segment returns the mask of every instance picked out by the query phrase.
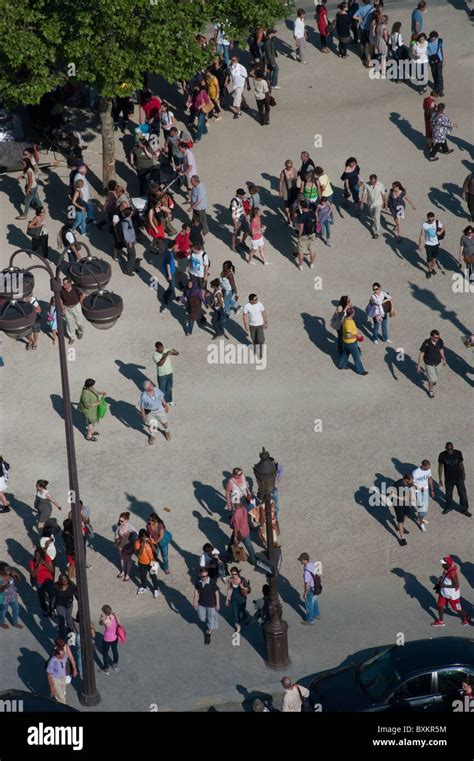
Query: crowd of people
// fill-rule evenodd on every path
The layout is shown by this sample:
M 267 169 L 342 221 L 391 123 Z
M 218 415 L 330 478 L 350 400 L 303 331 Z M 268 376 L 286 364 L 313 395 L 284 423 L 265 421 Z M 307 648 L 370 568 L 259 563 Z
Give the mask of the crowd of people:
M 212 39 L 202 38 L 202 44 L 215 48 L 215 62 L 183 84 L 187 125 L 182 129 L 169 104 L 146 88 L 140 94 L 137 125 L 132 119 L 135 107 L 129 97 L 116 98 L 113 113 L 115 127 L 134 136 L 128 160 L 137 175 L 133 191 L 118 180 L 110 180 L 97 222 L 98 207 L 84 159 L 70 160 L 69 186 L 64 194 L 65 221 L 58 236 L 57 248 L 66 251 L 59 315 L 52 299 L 44 316 L 36 297 L 29 297 L 38 317 L 25 343 L 26 351 L 37 350 L 39 336 L 46 326 L 53 345 L 57 340 L 58 320 L 64 320 L 69 345 L 84 338 L 83 294 L 71 279 L 67 267 L 81 258 L 79 243 L 87 240 L 93 225 L 108 234 L 110 256 L 121 263 L 125 275 L 133 277 L 141 272 L 140 244 L 153 256 L 162 274 L 162 310 L 180 305 L 184 335 L 191 336 L 196 323 L 214 339 L 225 339 L 230 318 L 239 314 L 256 354 L 261 357 L 269 322 L 267 310 L 256 292 L 241 300 L 235 261 L 252 267 L 272 265 L 265 236 L 268 211 L 264 211 L 258 186 L 237 187 L 228 204 L 228 245 L 235 256 L 213 272 L 205 241 L 219 223 L 208 213 L 208 190 L 198 170 L 193 147 L 207 136 L 209 124 L 251 110 L 244 95 L 253 89 L 259 125 L 268 126 L 280 78 L 275 28 L 257 29 L 249 40 L 250 63 L 247 67 L 219 24 Z M 281 171 L 278 184 L 279 222 L 291 231 L 294 265 L 300 271 L 316 268 L 318 247 L 334 248 L 335 211 L 341 206 L 367 221 L 373 240 L 379 239 L 384 226 L 398 247 L 404 243 L 402 226 L 407 206 L 417 209 L 400 179 L 386 185 L 371 166 L 362 169 L 354 155 L 341 162 L 340 188 L 307 150 L 301 151 L 299 167 L 287 158 Z M 437 153 L 451 153 L 446 138 L 455 126 L 445 114 L 443 72 L 444 42 L 437 32 L 422 32 L 426 3 L 421 1 L 413 12 L 410 44 L 404 44 L 400 22 L 395 22 L 390 33 L 382 1 L 341 3 L 332 22 L 324 0 L 315 9 L 322 54 L 331 53 L 333 34 L 338 38 L 338 57 L 348 58 L 348 45 L 360 45 L 360 55 L 367 68 L 379 64 L 382 78 L 386 77 L 388 60 L 414 60 L 419 93 L 425 93 L 429 67 L 434 88 L 422 104 L 431 162 L 438 160 Z M 228 545 L 219 549 L 207 542 L 196 564 L 193 600 L 207 646 L 218 625 L 222 589 L 237 634 L 254 620 L 269 621 L 269 588 L 265 584 L 253 618 L 246 609 L 252 584 L 239 567 L 242 562 L 257 563 L 256 542 L 265 548 L 268 541 L 264 510 L 241 468 L 235 467 L 224 491 L 230 526 Z M 30 579 L 38 594 L 38 607 L 54 626 L 54 650 L 48 662 L 47 677 L 52 697 L 65 704 L 67 683 L 82 673 L 78 619 L 73 614 L 77 598 L 73 526 L 70 511 L 60 527 L 52 512 L 63 509 L 48 490 L 48 480 L 36 482 L 37 542 L 29 567 Z M 145 526 L 135 529 L 129 511 L 120 513 L 112 540 L 117 552 L 117 580 L 136 585 L 138 596 L 150 589 L 154 599 L 167 592 L 159 570 L 170 576 L 169 548 L 173 538 L 162 517 L 152 512 Z M 166 440 L 171 440 L 169 413 L 174 405 L 172 359 L 180 353 L 164 341 L 155 342 L 156 383 L 146 379 L 137 405 L 149 445 L 155 444 L 159 426 Z M 423 460 L 419 468 L 394 482 L 391 492 L 400 546 L 407 546 L 405 519 L 414 510 L 419 531 L 426 531 L 429 496 L 435 496 L 430 461 Z M 45 259 L 52 258 L 46 208 L 42 205 L 38 156 L 27 148 L 23 160 L 24 199 L 18 220 L 26 220 L 32 248 Z M 368 376 L 360 354 L 364 336 L 356 323 L 356 309 L 348 295 L 342 295 L 330 323 L 337 336 L 340 370 L 347 369 L 352 358 L 357 375 Z M 445 514 L 453 509 L 453 489 L 458 491 L 462 512 L 470 518 L 462 453 L 449 442 L 439 457 L 439 486 L 445 486 Z M 371 322 L 371 341 L 392 344 L 388 326 L 397 313 L 393 297 L 380 282 L 373 282 L 365 313 Z M 112 606 L 104 604 L 98 620 L 103 629 L 100 672 L 106 676 L 119 669 L 119 643 L 126 643 L 126 632 Z M 78 407 L 85 420 L 85 439 L 97 443 L 99 422 L 107 410 L 107 392 L 96 389 L 94 378 L 85 379 Z M 431 210 L 420 224 L 418 251 L 425 250 L 427 280 L 440 270 L 440 246 L 447 229 Z M 428 398 L 433 398 L 440 367 L 446 364 L 443 341 L 435 328 L 421 345 L 416 370 L 426 372 Z M 303 568 L 304 625 L 314 625 L 320 618 L 321 577 L 305 551 L 297 558 Z M 10 607 L 12 626 L 21 628 L 16 584 L 24 583 L 18 571 L 5 563 L 0 570 L 0 627 L 7 628 L 6 613 Z M 459 599 L 454 562 L 448 555 L 439 589 L 437 626 L 443 626 L 443 605 Z M 474 252 L 473 226 L 464 227 L 457 259 L 467 278 L 473 280 Z M 295 60 L 306 65 L 308 31 L 305 11 L 299 8 L 294 24 Z M 306 693 L 284 677 L 284 710 L 300 710 Z M 9 464 L 0 457 L 0 512 L 9 512 Z M 281 535 L 278 517 L 280 468 L 271 504 L 273 544 L 280 547 Z M 95 546 L 90 508 L 81 503 L 83 547 Z M 469 174 L 461 188 L 473 221 L 474 175 Z M 177 230 L 176 217 L 178 203 L 189 218 Z M 463 625 L 469 622 L 467 614 L 458 606 Z

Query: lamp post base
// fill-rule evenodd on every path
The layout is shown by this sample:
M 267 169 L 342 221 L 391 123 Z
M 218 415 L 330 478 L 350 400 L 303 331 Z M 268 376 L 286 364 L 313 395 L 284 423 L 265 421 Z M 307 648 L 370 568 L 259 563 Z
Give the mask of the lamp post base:
M 281 669 L 286 669 L 291 663 L 288 650 L 288 638 L 287 633 L 288 629 L 288 625 L 286 621 L 280 620 L 267 622 L 264 626 L 266 649 L 265 665 L 269 668 L 276 670 Z
M 79 700 L 81 704 L 86 707 L 93 707 L 97 705 L 101 702 L 101 698 L 99 693 L 96 689 L 95 693 L 89 695 L 82 692 L 79 695 Z

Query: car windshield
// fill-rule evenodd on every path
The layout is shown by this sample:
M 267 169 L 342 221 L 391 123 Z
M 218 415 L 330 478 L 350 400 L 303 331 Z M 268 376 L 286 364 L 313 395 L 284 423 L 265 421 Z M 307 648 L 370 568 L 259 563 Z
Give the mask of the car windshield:
M 393 690 L 400 680 L 400 677 L 395 668 L 391 653 L 391 649 L 387 649 L 360 665 L 357 670 L 357 675 L 359 684 L 364 693 L 373 701 L 377 702 L 382 700 Z

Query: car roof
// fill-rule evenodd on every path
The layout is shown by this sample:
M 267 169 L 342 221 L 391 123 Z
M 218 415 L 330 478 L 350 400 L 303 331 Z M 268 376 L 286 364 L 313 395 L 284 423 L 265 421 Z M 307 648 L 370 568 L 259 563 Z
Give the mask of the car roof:
M 433 639 L 426 639 L 409 642 L 402 646 L 391 646 L 390 651 L 396 669 L 402 678 L 406 674 L 429 669 L 449 668 L 458 665 L 469 665 L 474 667 L 474 640 L 460 637 L 437 637 Z

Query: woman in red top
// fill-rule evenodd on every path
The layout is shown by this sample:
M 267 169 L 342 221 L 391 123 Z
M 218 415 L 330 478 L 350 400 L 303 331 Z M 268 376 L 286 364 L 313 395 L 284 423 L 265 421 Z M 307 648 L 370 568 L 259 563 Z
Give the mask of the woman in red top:
M 190 226 L 187 224 L 183 224 L 181 230 L 176 237 L 174 242 L 177 244 L 178 248 L 176 255 L 176 260 L 178 275 L 178 287 L 184 289 L 185 285 L 183 279 L 187 271 L 191 246 L 190 237 Z
M 152 245 L 151 250 L 154 252 L 164 253 L 165 247 L 165 238 L 164 215 L 161 209 L 161 203 L 158 199 L 155 204 L 150 207 L 147 216 L 147 223 L 146 227 L 147 233 L 152 237 Z
M 29 568 L 32 585 L 36 587 L 41 608 L 45 617 L 52 617 L 53 613 L 54 593 L 54 566 L 53 562 L 45 553 L 42 549 L 39 548 L 34 551 L 34 558 L 29 563 Z
M 316 7 L 316 16 L 317 25 L 320 36 L 322 52 L 326 54 L 330 52 L 327 45 L 328 25 L 328 14 L 327 10 L 326 5 L 327 0 L 321 0 L 321 4 Z
M 423 101 L 423 106 L 425 126 L 425 134 L 428 142 L 428 146 L 431 147 L 432 141 L 432 118 L 436 111 L 436 108 L 439 95 L 435 90 L 431 91 L 429 96 L 425 97 Z

